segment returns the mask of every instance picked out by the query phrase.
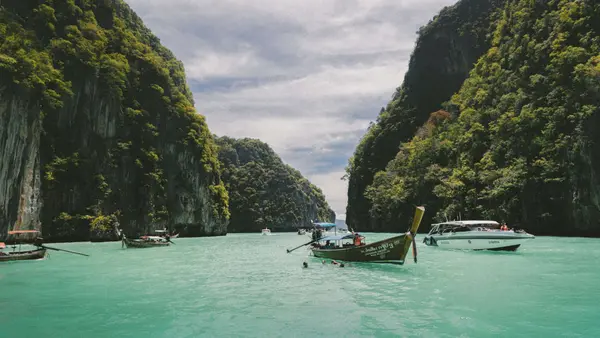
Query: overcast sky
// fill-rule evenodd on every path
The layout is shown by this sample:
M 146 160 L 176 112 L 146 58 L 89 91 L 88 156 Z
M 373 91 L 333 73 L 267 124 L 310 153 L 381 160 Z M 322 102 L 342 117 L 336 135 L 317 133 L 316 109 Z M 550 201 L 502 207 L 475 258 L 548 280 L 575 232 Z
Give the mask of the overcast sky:
M 345 216 L 347 182 L 341 180 L 347 161 L 370 122 L 375 120 L 380 108 L 386 105 L 394 91 L 401 83 L 414 45 L 418 28 L 426 23 L 445 6 L 453 4 L 456 0 L 160 0 L 126 0 L 146 24 L 185 65 L 189 85 L 194 94 L 197 111 L 206 116 L 211 132 L 221 136 L 258 138 L 267 143 L 288 163 L 323 190 L 330 205 L 342 220 Z

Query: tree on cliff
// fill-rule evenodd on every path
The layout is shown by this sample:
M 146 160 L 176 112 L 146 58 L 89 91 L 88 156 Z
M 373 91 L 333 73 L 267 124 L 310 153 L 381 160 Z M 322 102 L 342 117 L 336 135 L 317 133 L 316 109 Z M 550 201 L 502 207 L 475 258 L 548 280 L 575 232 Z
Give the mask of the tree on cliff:
M 397 214 L 392 219 L 393 224 L 371 216 L 371 201 L 365 197 L 365 192 L 378 171 L 384 170 L 389 161 L 395 157 L 402 142 L 409 141 L 416 131 L 427 119 L 430 113 L 437 110 L 459 89 L 477 59 L 489 48 L 490 44 L 487 34 L 490 29 L 490 15 L 507 0 L 462 0 L 453 6 L 445 8 L 427 25 L 419 30 L 418 37 L 402 86 L 398 88 L 386 108 L 381 111 L 375 124 L 372 125 L 363 137 L 349 162 L 347 173 L 349 184 L 346 223 L 355 229 L 382 231 L 396 231 Z
M 108 227 L 104 222 L 117 216 L 126 233 L 144 233 L 155 227 L 176 227 L 188 235 L 224 234 L 229 214 L 227 193 L 220 178 L 218 161 L 214 141 L 203 117 L 195 112 L 191 94 L 186 84 L 183 66 L 144 25 L 134 12 L 121 0 L 83 0 L 45 1 L 3 0 L 0 9 L 0 102 L 0 145 L 11 145 L 2 149 L 8 160 L 0 164 L 0 178 L 11 177 L 11 182 L 0 182 L 0 186 L 11 186 L 7 193 L 0 194 L 0 235 L 19 219 L 41 219 L 45 238 L 53 240 L 84 240 Z M 32 196 L 21 197 L 29 190 Z
M 401 214 L 408 218 L 409 213 L 396 206 L 406 203 L 425 203 L 435 208 L 438 220 L 462 214 L 463 218 L 481 217 L 502 220 L 522 226 L 537 234 L 600 236 L 600 182 L 598 178 L 600 134 L 597 130 L 600 120 L 600 4 L 592 1 L 513 1 L 497 13 L 491 38 L 492 46 L 479 60 L 460 90 L 451 100 L 452 116 L 424 126 L 424 130 L 403 146 L 385 170 L 377 174 L 374 182 L 365 192 L 371 203 L 371 217 L 380 220 Z
M 317 220 L 334 222 L 335 214 L 329 207 L 321 190 L 312 184 L 297 171 L 288 165 L 284 164 L 278 155 L 265 143 L 255 139 L 234 139 L 227 137 L 217 138 L 217 143 L 219 147 L 219 158 L 223 164 L 223 179 L 229 192 L 231 216 L 230 223 L 228 230 L 234 232 L 256 232 L 265 227 L 288 228 L 311 225 L 312 220 Z

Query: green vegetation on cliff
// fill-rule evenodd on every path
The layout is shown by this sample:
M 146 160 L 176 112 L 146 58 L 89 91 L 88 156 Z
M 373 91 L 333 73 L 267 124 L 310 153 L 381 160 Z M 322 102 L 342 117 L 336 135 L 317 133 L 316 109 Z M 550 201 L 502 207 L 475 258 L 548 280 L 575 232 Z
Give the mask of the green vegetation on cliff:
M 203 116 L 196 114 L 191 94 L 186 84 L 183 66 L 143 24 L 133 11 L 121 0 L 2 0 L 0 10 L 0 99 L 12 114 L 26 114 L 30 126 L 40 121 L 43 133 L 39 142 L 43 205 L 40 218 L 45 236 L 52 239 L 82 240 L 111 227 L 105 225 L 118 220 L 127 234 L 143 233 L 152 228 L 165 226 L 178 229 L 189 235 L 225 234 L 229 214 L 227 193 L 220 178 L 216 148 Z M 20 204 L 20 192 L 16 191 L 9 204 L 16 209 Z M 2 227 L 17 221 L 11 216 Z M 18 134 L 18 130 L 9 130 L 8 135 Z
M 450 112 L 440 111 L 431 115 L 411 141 L 404 143 L 385 171 L 379 172 L 365 194 L 372 204 L 371 217 L 383 223 L 398 216 L 409 218 L 409 211 L 404 209 L 403 204 L 427 204 L 429 210 L 437 212 L 437 220 L 462 214 L 463 218 L 489 218 L 506 221 L 513 225 L 521 226 L 537 234 L 600 236 L 600 184 L 598 173 L 600 166 L 600 133 L 595 129 L 600 123 L 600 2 L 575 0 L 527 1 L 511 1 L 497 13 L 491 38 L 492 45 L 478 61 L 460 90 L 446 107 Z
M 313 220 L 334 222 L 335 214 L 329 207 L 320 189 L 313 185 L 296 170 L 282 162 L 278 155 L 265 143 L 255 139 L 234 139 L 226 137 L 217 138 L 217 143 L 219 147 L 219 158 L 223 164 L 222 176 L 230 196 L 231 220 L 228 228 L 228 232 L 256 232 L 265 227 L 280 229 L 288 229 L 300 226 L 309 226 Z
M 357 147 L 347 169 L 349 180 L 348 201 L 346 223 L 355 229 L 383 231 L 393 231 L 397 229 L 375 217 L 370 217 L 371 202 L 363 195 L 378 171 L 384 170 L 389 161 L 393 159 L 397 152 L 401 143 L 410 140 L 420 125 L 426 121 L 430 113 L 439 109 L 458 90 L 476 61 L 489 47 L 488 36 L 490 15 L 506 0 L 463 0 L 454 6 L 445 8 L 426 26 L 420 29 L 416 45 L 402 86 L 398 88 L 386 108 L 381 111 L 375 124 L 371 126 Z

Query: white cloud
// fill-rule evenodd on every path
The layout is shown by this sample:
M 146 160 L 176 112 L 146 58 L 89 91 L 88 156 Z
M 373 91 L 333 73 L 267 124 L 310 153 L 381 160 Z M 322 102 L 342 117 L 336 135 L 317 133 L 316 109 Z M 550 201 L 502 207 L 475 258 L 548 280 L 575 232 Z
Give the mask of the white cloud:
M 381 106 L 385 106 L 394 90 L 400 85 L 413 47 L 417 29 L 428 22 L 444 6 L 452 4 L 456 0 L 253 0 L 127 0 L 130 5 L 164 44 L 184 62 L 198 111 L 206 116 L 211 131 L 219 135 L 258 138 L 270 144 L 283 160 L 295 167 L 323 190 L 329 203 L 339 216 L 345 214 L 347 182 L 340 180 L 348 158 L 371 120 L 375 119 Z
M 206 81 L 212 78 L 235 77 L 242 75 L 255 75 L 252 70 L 257 68 L 260 65 L 252 50 L 249 47 L 247 51 L 228 53 L 205 52 L 199 51 L 195 57 L 186 66 L 186 75 L 191 78 Z
M 336 171 L 320 174 L 311 175 L 310 179 L 312 183 L 320 187 L 332 209 L 337 210 L 335 214 L 343 214 L 346 206 L 346 194 L 348 185 L 346 181 L 340 180 L 344 174 L 344 171 Z M 336 215 L 336 219 L 340 219 L 339 215 Z

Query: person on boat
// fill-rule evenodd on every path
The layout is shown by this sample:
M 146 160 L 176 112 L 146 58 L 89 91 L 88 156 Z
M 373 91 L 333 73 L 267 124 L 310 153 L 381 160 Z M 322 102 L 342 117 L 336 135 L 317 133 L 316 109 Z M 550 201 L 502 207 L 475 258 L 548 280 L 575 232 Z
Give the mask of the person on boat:
M 312 234 L 312 240 L 315 241 L 319 239 L 317 231 L 313 231 Z
M 356 246 L 360 246 L 361 244 L 361 239 L 360 235 L 356 234 L 355 233 L 354 241 L 354 245 Z

